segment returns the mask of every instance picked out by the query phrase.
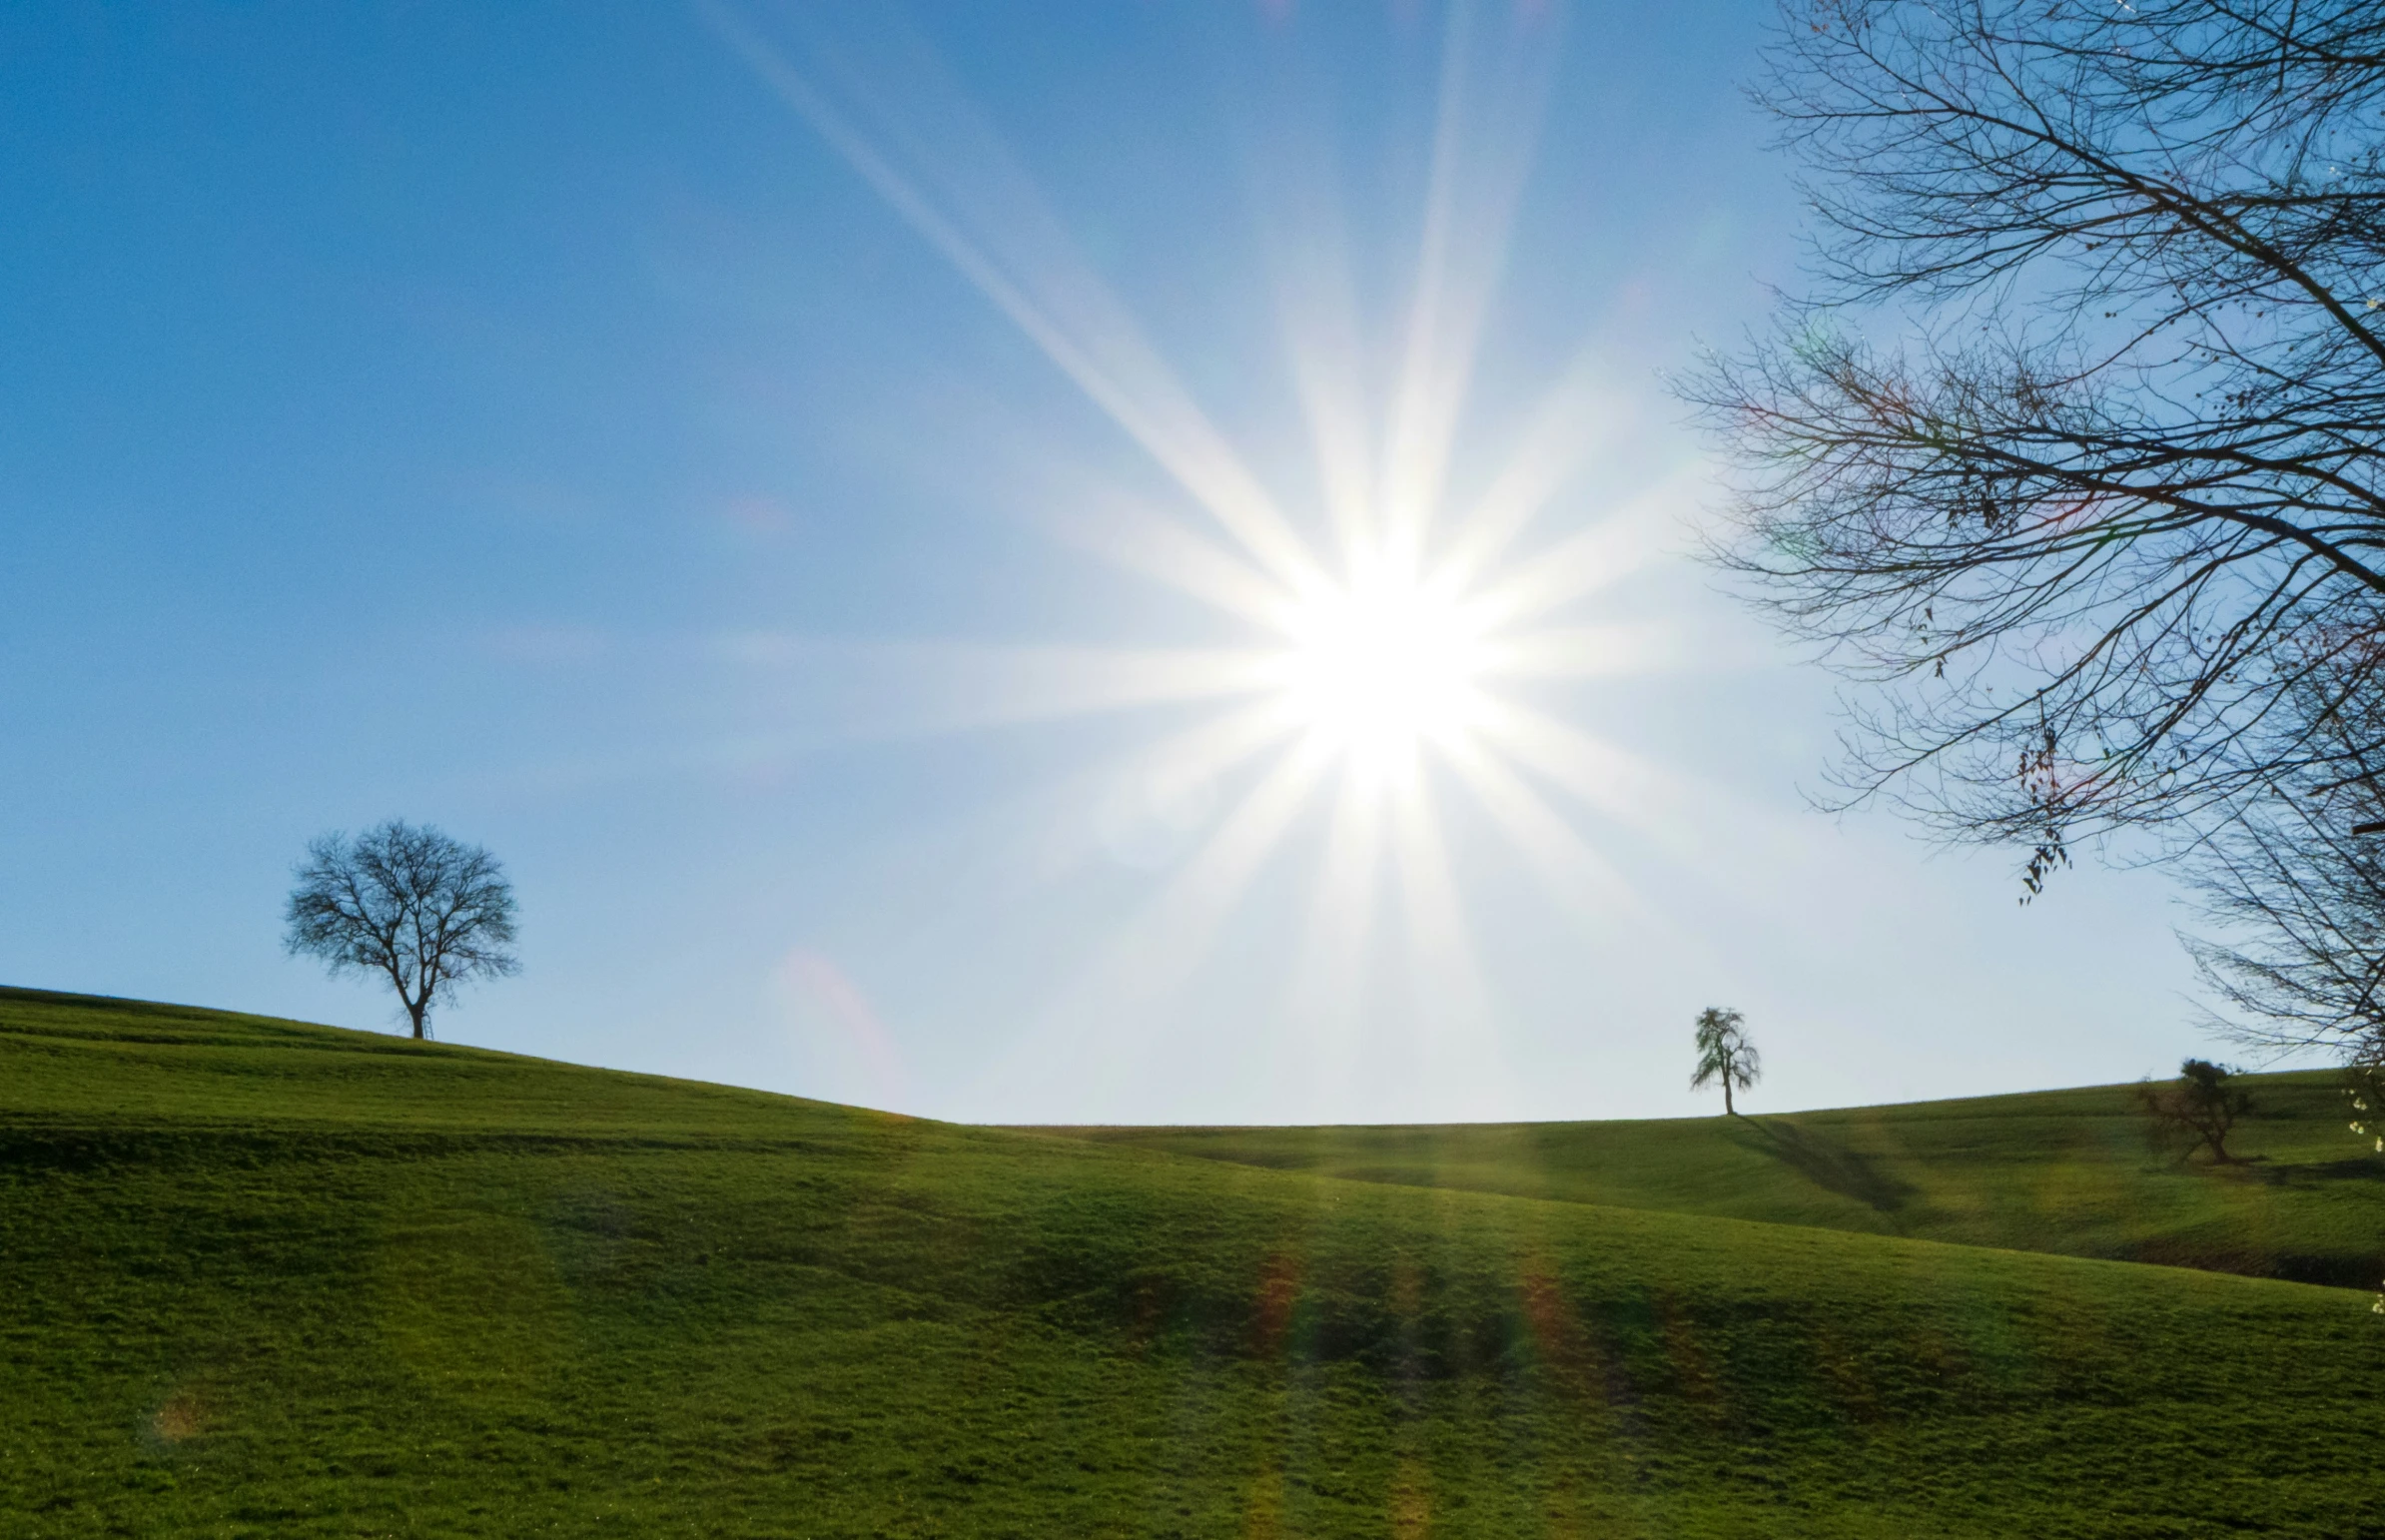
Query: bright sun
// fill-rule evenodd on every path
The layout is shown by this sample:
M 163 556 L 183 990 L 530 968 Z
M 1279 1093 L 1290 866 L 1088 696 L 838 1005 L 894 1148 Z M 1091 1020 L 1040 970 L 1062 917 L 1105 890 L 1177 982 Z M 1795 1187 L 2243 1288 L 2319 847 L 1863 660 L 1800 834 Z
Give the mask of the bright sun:
M 1294 719 L 1344 756 L 1352 768 L 1371 774 L 1388 773 L 1411 761 L 1425 743 L 1447 744 L 1464 734 L 1482 705 L 1477 680 L 1484 664 L 1481 627 L 1445 587 L 1379 566 L 1343 584 L 1318 587 L 1298 606 L 1289 623 L 1290 645 L 1281 661 L 1286 703 Z
M 798 111 L 1142 449 L 1172 489 L 1160 497 L 1054 452 L 1035 454 L 1034 503 L 1072 543 L 1175 590 L 1228 622 L 1198 647 L 969 649 L 953 719 L 964 726 L 1166 706 L 1186 712 L 1174 728 L 1103 771 L 1104 847 L 1170 873 L 1094 969 L 1102 988 L 1142 1002 L 1170 995 L 1218 942 L 1229 914 L 1303 824 L 1319 837 L 1288 999 L 1344 1044 L 1370 1005 L 1374 927 L 1398 921 L 1407 980 L 1453 1075 L 1494 1035 L 1440 806 L 1458 791 L 1573 915 L 1622 913 L 1629 887 L 1583 827 L 1644 826 L 1673 793 L 1668 779 L 1534 699 L 1549 687 L 1646 668 L 1645 639 L 1580 612 L 1645 558 L 1670 482 L 1588 516 L 1592 474 L 1610 497 L 1635 453 L 1598 468 L 1635 422 L 1635 394 L 1615 389 L 1602 353 L 1590 348 L 1514 415 L 1468 409 L 1547 82 L 1548 48 L 1465 46 L 1476 7 L 1454 6 L 1414 258 L 1393 252 L 1415 286 L 1391 316 L 1374 317 L 1349 227 L 1326 196 L 1336 174 L 1322 138 L 1290 133 L 1283 181 L 1268 172 L 1265 249 L 1304 446 L 1266 426 L 1270 457 L 1254 462 L 1207 413 L 949 75 L 894 64 L 882 89 L 845 96 L 845 63 L 815 81 L 761 34 L 730 22 L 734 41 Z M 1072 797 L 1055 848 L 1080 848 L 1082 798 Z

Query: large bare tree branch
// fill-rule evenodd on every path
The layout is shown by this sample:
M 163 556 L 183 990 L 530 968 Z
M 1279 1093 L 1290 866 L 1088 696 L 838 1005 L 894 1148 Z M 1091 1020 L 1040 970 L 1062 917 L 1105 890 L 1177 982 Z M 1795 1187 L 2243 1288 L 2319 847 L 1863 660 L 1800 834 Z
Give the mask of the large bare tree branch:
M 2365 686 L 2385 601 L 2385 8 L 2351 0 L 2149 0 L 2127 7 L 2003 0 L 1929 5 L 1795 0 L 1784 10 L 1762 99 L 1803 167 L 1816 218 L 1808 291 L 1785 305 L 1778 331 L 1708 365 L 1683 385 L 1733 454 L 1733 504 L 1712 549 L 1778 621 L 1858 682 L 1835 782 L 1849 799 L 1886 795 L 1948 837 L 2027 847 L 2032 889 L 2075 838 L 2138 826 L 2167 830 L 2187 846 L 2288 782 L 2338 782 L 2385 749 L 2385 718 L 2325 716 L 2312 701 Z

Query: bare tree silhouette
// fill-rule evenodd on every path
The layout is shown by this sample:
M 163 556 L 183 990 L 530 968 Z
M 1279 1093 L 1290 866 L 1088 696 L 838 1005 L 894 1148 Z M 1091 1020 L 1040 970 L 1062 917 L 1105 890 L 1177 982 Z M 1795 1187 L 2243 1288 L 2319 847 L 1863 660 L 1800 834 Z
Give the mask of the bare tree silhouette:
M 286 946 L 292 954 L 322 957 L 334 974 L 352 971 L 387 977 L 396 990 L 417 1041 L 428 1037 L 431 1004 L 451 999 L 457 986 L 468 980 L 515 974 L 515 902 L 499 863 L 482 848 L 458 843 L 438 831 L 390 820 L 352 839 L 337 832 L 313 841 L 288 904 Z
M 1963 0 L 1927 6 L 1872 0 L 1790 0 L 1760 95 L 1804 169 L 1817 220 L 1808 290 L 1786 303 L 1778 330 L 1737 356 L 1718 356 L 1682 385 L 1736 455 L 1733 511 L 1712 545 L 1774 616 L 1860 682 L 1835 780 L 1848 801 L 1884 794 L 1948 837 L 2023 847 L 2030 895 L 2081 837 L 2134 826 L 2192 840 L 2293 775 L 2321 784 L 2360 774 L 2385 740 L 2317 731 L 2327 708 L 2374 686 L 2385 569 L 2385 9 L 2371 0 L 2149 0 L 2109 7 L 2064 0 Z

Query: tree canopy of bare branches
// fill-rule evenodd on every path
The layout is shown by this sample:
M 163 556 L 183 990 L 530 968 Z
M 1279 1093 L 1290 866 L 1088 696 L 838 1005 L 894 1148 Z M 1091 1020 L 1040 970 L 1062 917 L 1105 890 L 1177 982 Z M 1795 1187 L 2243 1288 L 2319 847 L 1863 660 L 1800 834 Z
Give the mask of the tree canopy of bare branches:
M 2320 1048 L 2385 1069 L 2385 849 L 2373 836 L 2352 836 L 2332 816 L 2280 799 L 2223 828 L 2195 855 L 2190 876 L 2202 912 L 2219 927 L 2219 935 L 2188 938 L 2198 971 L 2217 997 L 2242 1015 L 2220 1025 L 2239 1040 L 2270 1049 Z
M 428 1037 L 430 1007 L 451 998 L 464 981 L 515 974 L 515 902 L 499 862 L 481 847 L 461 844 L 438 831 L 390 820 L 352 839 L 338 832 L 316 839 L 296 872 L 297 884 L 288 902 L 286 946 L 292 954 L 322 957 L 333 973 L 359 972 L 390 980 L 418 1040 Z
M 2316 672 L 2287 705 L 2307 718 L 2310 738 L 2331 748 L 2315 764 L 2279 776 L 2276 796 L 2250 802 L 2192 849 L 2186 867 L 2192 892 L 2214 933 L 2186 940 L 2201 975 L 2216 997 L 2239 1014 L 2214 1023 L 2241 1041 L 2269 1050 L 2323 1049 L 2371 1075 L 2385 1071 L 2385 842 L 2377 832 L 2377 774 L 2385 771 L 2372 746 L 2385 735 L 2385 700 L 2375 688 L 2349 689 L 2334 675 L 2372 665 L 2364 655 Z
M 2356 786 L 2380 741 L 2320 731 L 2336 704 L 2374 686 L 2385 597 L 2385 7 L 2372 0 L 1956 0 L 1943 4 L 1790 0 L 1759 95 L 1803 169 L 1815 216 L 1807 292 L 1786 300 L 1779 328 L 1735 356 L 1717 356 L 1682 385 L 1734 455 L 1733 511 L 1713 545 L 1763 605 L 1857 681 L 1837 784 L 1852 799 L 1883 793 L 1950 837 L 2028 848 L 2030 891 L 2079 839 L 2132 827 L 2195 837 L 2293 777 L 2307 787 Z

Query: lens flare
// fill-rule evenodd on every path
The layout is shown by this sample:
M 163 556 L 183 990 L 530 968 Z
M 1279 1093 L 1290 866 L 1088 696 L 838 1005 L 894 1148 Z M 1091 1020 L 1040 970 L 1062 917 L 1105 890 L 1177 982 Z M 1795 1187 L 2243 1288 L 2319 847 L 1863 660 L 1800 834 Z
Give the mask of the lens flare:
M 1323 1052 L 1353 1064 L 1377 927 L 1398 926 L 1401 988 L 1429 1085 L 1488 1084 L 1499 1076 L 1497 1033 L 1440 813 L 1447 791 L 1466 792 L 1567 911 L 1602 918 L 1643 908 L 1597 841 L 1603 828 L 1665 829 L 1687 822 L 1688 786 L 1530 700 L 1553 684 L 1640 673 L 1662 649 L 1624 625 L 1585 624 L 1584 608 L 1648 559 L 1684 488 L 1622 481 L 1640 408 L 1596 348 L 1585 350 L 1517 419 L 1513 447 L 1495 454 L 1474 441 L 1468 403 L 1557 52 L 1535 10 L 1498 23 L 1490 7 L 1450 5 L 1411 291 L 1392 318 L 1371 315 L 1338 198 L 1331 135 L 1298 119 L 1251 163 L 1284 350 L 1314 464 L 1254 460 L 1206 410 L 1076 241 L 1032 174 L 925 42 L 899 27 L 841 31 L 816 7 L 749 16 L 732 0 L 705 0 L 704 14 L 789 106 L 1137 445 L 1162 474 L 1159 489 L 1051 454 L 1027 457 L 1025 506 L 1062 540 L 1211 608 L 1232 639 L 1203 649 L 969 648 L 929 724 L 963 728 L 1159 706 L 1203 712 L 1103 770 L 1123 783 L 1064 801 L 1128 811 L 1106 823 L 1101 847 L 1166 875 L 1082 969 L 1070 1046 L 1022 1041 L 1015 1059 L 1038 1075 L 1053 1053 L 1130 1054 L 1143 1035 L 1116 1031 L 1122 1001 L 1140 1011 L 1177 998 L 1275 857 L 1321 804 L 1325 833 L 1287 992 Z

